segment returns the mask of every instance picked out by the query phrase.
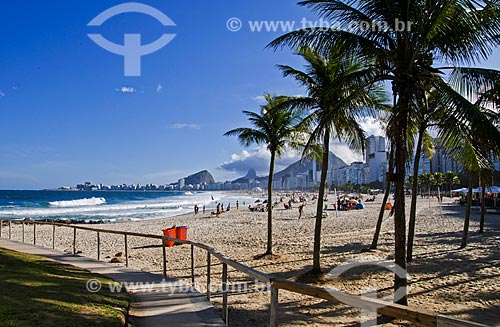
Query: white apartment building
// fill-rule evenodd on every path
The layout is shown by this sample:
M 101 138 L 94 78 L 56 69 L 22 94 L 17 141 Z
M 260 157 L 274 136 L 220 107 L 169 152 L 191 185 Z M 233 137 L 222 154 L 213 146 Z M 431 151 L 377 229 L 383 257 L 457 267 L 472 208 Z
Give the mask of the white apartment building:
M 369 178 L 367 183 L 378 182 L 385 182 L 386 174 L 388 167 L 388 160 L 389 154 L 386 148 L 385 136 L 373 136 L 368 137 L 366 141 L 366 152 L 365 159 L 366 163 L 369 168 Z

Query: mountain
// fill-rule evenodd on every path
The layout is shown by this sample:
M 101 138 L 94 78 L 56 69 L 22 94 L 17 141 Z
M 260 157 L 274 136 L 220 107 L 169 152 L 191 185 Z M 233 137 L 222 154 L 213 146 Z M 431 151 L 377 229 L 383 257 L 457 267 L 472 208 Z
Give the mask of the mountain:
M 249 170 L 247 174 L 244 178 L 247 179 L 256 179 L 257 177 L 257 175 L 255 169 L 254 170 L 253 168 Z
M 249 183 L 250 180 L 254 180 L 258 179 L 255 169 L 251 168 L 244 177 L 239 178 L 231 182 L 232 183 L 240 183 L 242 184 Z
M 313 169 L 313 163 L 312 159 L 305 159 L 302 163 L 300 160 L 292 164 L 286 168 L 274 174 L 274 180 L 278 180 L 284 178 L 295 176 L 299 174 L 307 173 Z M 331 171 L 337 168 L 343 167 L 348 165 L 344 161 L 335 155 L 334 153 L 330 152 L 329 161 L 329 170 Z M 321 171 L 321 162 L 317 162 L 317 171 Z M 257 180 L 267 180 L 268 177 L 261 177 Z
M 211 184 L 215 183 L 214 177 L 211 174 L 211 173 L 206 170 L 205 170 L 189 176 L 185 178 L 185 185 L 186 185 L 193 184 L 191 185 L 207 183 L 205 184 Z

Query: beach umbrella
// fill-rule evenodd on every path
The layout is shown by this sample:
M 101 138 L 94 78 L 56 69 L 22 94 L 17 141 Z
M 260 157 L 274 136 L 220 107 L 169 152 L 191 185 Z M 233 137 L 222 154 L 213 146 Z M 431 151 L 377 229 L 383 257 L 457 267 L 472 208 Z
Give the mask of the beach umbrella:
M 260 203 L 262 201 L 259 199 L 254 202 L 255 203 Z

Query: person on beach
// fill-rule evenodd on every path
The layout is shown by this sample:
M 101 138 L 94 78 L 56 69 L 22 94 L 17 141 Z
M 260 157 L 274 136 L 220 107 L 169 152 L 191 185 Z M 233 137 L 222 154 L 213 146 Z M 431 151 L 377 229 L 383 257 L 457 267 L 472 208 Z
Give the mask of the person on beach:
M 300 219 L 303 213 L 303 209 L 305 205 L 305 203 L 304 203 L 300 205 L 299 208 L 299 215 L 298 219 Z
M 239 203 L 237 199 L 236 204 L 237 211 L 239 208 Z
M 216 209 L 216 215 L 218 216 L 220 213 L 220 203 L 218 203 Z

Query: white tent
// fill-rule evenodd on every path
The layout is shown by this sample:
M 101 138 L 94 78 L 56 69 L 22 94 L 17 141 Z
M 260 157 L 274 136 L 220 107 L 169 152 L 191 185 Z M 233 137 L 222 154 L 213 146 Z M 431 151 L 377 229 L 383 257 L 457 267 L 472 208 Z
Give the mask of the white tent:
M 494 186 L 490 187 L 486 187 L 486 192 L 491 193 L 500 193 L 500 186 Z M 468 192 L 468 188 L 462 188 L 458 189 L 452 190 L 453 193 L 466 193 Z M 472 189 L 473 193 L 480 193 L 482 192 L 482 188 L 480 187 Z
M 491 187 L 486 187 L 486 192 L 489 193 L 500 193 L 500 187 L 498 186 L 493 186 Z M 473 193 L 480 193 L 482 192 L 482 188 L 480 187 L 473 189 Z

